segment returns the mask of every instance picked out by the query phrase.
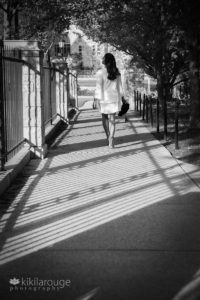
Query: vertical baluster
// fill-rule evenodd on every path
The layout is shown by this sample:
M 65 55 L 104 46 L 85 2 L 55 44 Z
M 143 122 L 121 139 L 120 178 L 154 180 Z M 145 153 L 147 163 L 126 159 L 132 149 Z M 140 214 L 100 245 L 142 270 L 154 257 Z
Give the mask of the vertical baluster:
M 150 95 L 149 97 L 150 111 L 151 127 L 152 126 L 153 128 L 153 113 L 152 102 L 152 98 Z
M 149 100 L 147 95 L 146 97 L 146 121 L 148 124 L 149 120 Z
M 139 111 L 140 117 L 142 114 L 142 96 L 140 92 L 139 94 Z
M 5 123 L 5 103 L 4 84 L 4 60 L 3 58 L 4 54 L 4 50 L 3 41 L 0 41 L 0 147 L 1 165 L 1 170 L 4 170 L 5 161 L 6 157 L 5 158 L 6 152 L 6 142 Z
M 136 111 L 138 111 L 138 104 L 139 96 L 139 92 L 137 90 L 136 95 Z
M 180 100 L 176 99 L 175 104 L 175 149 L 179 149 L 179 140 L 178 142 L 179 128 L 178 124 L 179 122 L 179 101 Z
M 159 104 L 159 100 L 157 97 L 156 104 L 156 121 L 157 133 L 161 132 L 160 131 L 160 115 Z
M 145 117 L 146 103 L 146 96 L 144 93 L 143 98 L 143 105 L 142 118 L 144 121 Z

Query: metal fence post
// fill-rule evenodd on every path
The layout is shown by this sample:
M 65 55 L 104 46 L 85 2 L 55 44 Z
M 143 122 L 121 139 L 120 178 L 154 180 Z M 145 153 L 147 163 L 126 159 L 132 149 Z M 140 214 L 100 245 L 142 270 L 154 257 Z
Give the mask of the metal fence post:
M 150 113 L 151 125 L 153 128 L 153 113 L 152 102 L 152 98 L 153 97 L 149 96 L 150 108 Z
M 140 92 L 139 97 L 139 111 L 141 117 L 142 114 L 142 96 Z
M 50 97 L 49 101 L 50 99 L 49 105 L 50 103 L 51 120 L 51 122 L 50 120 L 52 126 L 53 122 L 53 114 L 52 101 L 52 97 L 53 99 L 52 94 L 52 72 L 51 65 L 48 71 L 49 73 L 49 99 Z
M 70 100 L 70 93 L 69 78 L 69 69 L 67 65 L 67 119 L 68 117 L 68 111 Z
M 167 100 L 166 89 L 164 89 L 164 97 L 163 110 L 163 114 L 164 130 L 164 139 L 167 140 L 167 134 L 168 136 L 167 127 Z
M 176 99 L 175 106 L 175 149 L 179 149 L 179 145 L 178 136 L 179 132 L 178 128 L 179 110 L 179 101 L 180 100 Z
M 64 92 L 63 94 L 64 90 L 63 88 L 64 84 L 64 75 L 60 73 L 60 84 L 61 92 L 60 90 L 61 102 L 61 107 L 62 117 L 66 118 L 65 117 L 65 111 L 64 96 Z
M 67 107 L 67 72 L 65 69 L 63 72 L 64 76 L 63 74 L 63 115 L 66 120 L 68 116 Z
M 76 99 L 75 106 L 78 107 L 78 74 L 76 71 L 76 96 L 75 101 Z
M 159 133 L 160 129 L 160 112 L 159 107 L 160 109 L 159 104 L 159 98 L 157 98 L 156 105 L 156 121 L 157 129 L 157 133 Z
M 136 111 L 136 91 L 134 89 L 134 108 Z
M 4 41 L 0 40 L 0 153 L 1 165 L 1 169 L 3 172 L 6 159 L 6 141 L 5 122 L 5 104 L 4 85 L 4 60 L 3 62 L 4 48 L 3 42 Z
M 40 74 L 40 106 L 41 112 L 40 110 L 41 118 L 40 122 L 37 121 L 38 116 L 36 116 L 36 121 L 38 124 L 39 125 L 37 129 L 36 127 L 36 131 L 40 126 L 41 136 L 41 140 L 39 144 L 40 147 L 44 147 L 43 146 L 45 142 L 45 135 L 44 112 L 44 67 L 43 69 L 44 61 L 44 53 L 41 49 L 39 52 L 39 56 Z M 42 156 L 43 158 L 43 153 Z
M 146 100 L 146 96 L 144 93 L 143 98 L 143 104 L 142 117 L 143 121 L 145 118 L 145 114 Z
M 148 124 L 149 120 L 149 99 L 147 95 L 146 97 L 146 121 Z

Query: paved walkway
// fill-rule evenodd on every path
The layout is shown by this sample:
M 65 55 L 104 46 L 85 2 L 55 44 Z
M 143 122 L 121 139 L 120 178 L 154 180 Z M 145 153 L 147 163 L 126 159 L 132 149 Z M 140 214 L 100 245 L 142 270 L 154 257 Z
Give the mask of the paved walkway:
M 200 189 L 185 173 L 169 153 L 149 132 L 145 125 L 133 113 L 129 113 L 129 122 L 125 124 L 123 119 L 118 119 L 116 126 L 116 149 L 108 149 L 98 112 L 91 110 L 83 110 L 71 126 L 59 136 L 51 148 L 47 158 L 42 161 L 33 159 L 25 168 L 22 175 L 18 178 L 1 199 L 1 217 L 0 226 L 3 233 L 1 241 L 0 267 L 2 300 L 19 299 L 44 299 L 75 300 L 79 299 L 124 300 L 170 300 L 184 284 L 188 282 L 200 266 L 200 220 L 199 216 L 200 206 Z

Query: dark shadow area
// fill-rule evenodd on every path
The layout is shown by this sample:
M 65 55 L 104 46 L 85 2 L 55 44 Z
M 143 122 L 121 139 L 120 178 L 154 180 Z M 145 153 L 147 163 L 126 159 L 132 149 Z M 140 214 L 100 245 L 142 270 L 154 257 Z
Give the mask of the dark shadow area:
M 56 139 L 67 129 L 68 125 L 63 121 L 61 121 L 57 129 L 50 137 L 50 138 L 47 139 L 46 142 L 48 146 L 49 149 L 54 142 L 55 140 Z
M 86 140 L 82 142 L 78 143 L 67 143 L 66 141 L 66 145 L 60 145 L 59 143 L 60 141 L 54 145 L 53 149 L 53 151 L 56 147 L 58 150 L 59 154 L 76 151 L 80 151 L 84 150 L 107 146 L 106 145 L 106 138 L 102 139 L 94 140 Z M 125 143 L 133 143 L 138 142 L 143 143 L 141 142 L 145 139 L 146 142 L 151 141 L 152 137 L 147 133 L 148 134 L 135 134 L 120 136 L 116 136 L 115 140 L 115 144 L 116 148 L 118 148 Z M 85 137 L 89 136 L 95 132 L 87 134 L 86 133 Z M 152 147 L 155 147 L 161 146 L 159 145 L 155 145 L 155 146 Z M 153 146 L 149 146 L 150 149 L 151 147 Z M 56 156 L 58 153 L 55 153 Z M 48 154 L 48 156 L 50 155 L 52 154 Z M 101 133 L 100 131 L 99 134 Z
M 200 152 L 197 150 L 196 154 L 195 152 L 189 154 L 185 154 L 182 158 L 181 156 L 181 160 L 187 163 L 193 164 L 195 165 L 199 165 L 200 167 Z

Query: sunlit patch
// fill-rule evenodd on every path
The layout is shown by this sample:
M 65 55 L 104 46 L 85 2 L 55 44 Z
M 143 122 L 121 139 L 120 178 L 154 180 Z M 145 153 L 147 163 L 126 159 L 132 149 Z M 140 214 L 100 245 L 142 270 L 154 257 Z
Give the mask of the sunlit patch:
M 139 210 L 168 199 L 174 195 L 180 196 L 189 192 L 188 186 L 181 176 L 182 172 L 173 159 L 169 160 L 167 154 L 159 143 L 154 140 L 150 140 L 150 136 L 142 126 L 133 125 L 130 121 L 126 130 L 127 138 L 123 137 L 124 123 L 118 122 L 116 136 L 120 138 L 120 143 L 113 152 L 103 145 L 89 148 L 91 142 L 97 135 L 101 142 L 103 135 L 101 122 L 91 121 L 88 117 L 88 122 L 79 122 L 70 133 L 70 136 L 66 135 L 49 158 L 42 160 L 38 166 L 35 161 L 23 172 L 26 179 L 19 189 L 12 194 L 12 187 L 8 193 L 11 203 L 0 221 L 0 228 L 3 233 L 1 246 L 0 265 L 65 240 L 79 234 L 131 214 Z M 73 141 L 85 147 L 65 154 L 66 145 L 73 145 Z M 91 129 L 93 122 L 97 127 Z M 126 141 L 132 137 L 132 143 Z M 87 133 L 84 137 L 85 128 Z
M 124 216 L 145 207 L 161 201 L 173 195 L 172 192 L 162 184 L 158 185 L 158 189 L 157 193 L 150 188 L 146 191 L 140 190 L 133 195 L 132 193 L 122 198 L 113 200 L 90 208 L 61 219 L 55 222 L 40 227 L 22 234 L 19 234 L 13 237 L 7 239 L 0 256 L 0 263 L 4 263 L 31 253 L 76 235 Z M 146 192 L 148 193 L 148 198 L 146 193 Z

